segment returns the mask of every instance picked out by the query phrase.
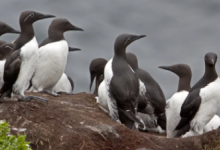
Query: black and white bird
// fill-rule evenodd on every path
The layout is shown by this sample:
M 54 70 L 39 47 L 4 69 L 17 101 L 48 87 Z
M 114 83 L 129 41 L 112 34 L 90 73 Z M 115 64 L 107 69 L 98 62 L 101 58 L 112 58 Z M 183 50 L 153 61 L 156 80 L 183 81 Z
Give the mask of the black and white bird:
M 66 66 L 68 53 L 69 53 L 69 49 L 68 44 L 64 37 L 64 32 L 73 30 L 82 31 L 84 30 L 71 24 L 67 19 L 61 18 L 57 18 L 52 21 L 49 27 L 48 34 L 48 38 L 47 38 L 40 44 L 39 53 L 39 60 L 33 76 L 31 81 L 32 83 L 33 89 L 37 90 L 39 92 L 46 92 L 54 96 L 58 96 L 58 94 L 53 91 L 51 93 L 51 90 L 56 84 L 59 80 L 63 74 Z
M 144 94 L 144 96 L 140 96 L 138 99 L 138 115 L 145 125 L 145 127 L 140 130 L 145 130 L 151 132 L 156 132 L 163 133 L 166 128 L 166 123 L 165 110 L 166 102 L 164 94 L 160 86 L 153 78 L 148 72 L 140 68 L 139 69 L 138 60 L 135 54 L 127 52 L 126 54 L 126 58 L 129 65 L 134 71 L 137 76 L 140 80 L 140 81 L 144 83 L 142 88 L 144 89 L 145 88 L 146 90 Z
M 176 132 L 175 128 L 181 119 L 180 114 L 181 107 L 191 88 L 190 84 L 192 75 L 191 68 L 186 64 L 175 64 L 177 65 L 167 66 L 162 66 L 158 67 L 172 72 L 176 74 L 179 78 L 178 88 L 176 93 L 173 94 L 171 98 L 167 100 L 166 111 L 166 116 L 167 124 L 166 129 L 167 137 L 169 138 L 173 138 L 177 134 L 177 130 Z M 209 123 L 205 125 L 204 130 L 204 132 L 206 132 L 216 129 L 220 126 L 220 119 L 218 115 L 215 115 L 209 122 Z
M 27 101 L 33 99 L 41 100 L 42 101 L 47 101 L 44 99 L 39 97 L 33 96 L 25 96 L 24 93 L 27 87 L 35 69 L 38 57 L 38 44 L 35 35 L 33 27 L 33 23 L 41 19 L 50 18 L 55 16 L 51 15 L 48 15 L 42 14 L 38 12 L 32 11 L 25 11 L 21 13 L 19 21 L 20 22 L 21 32 L 20 36 L 14 41 L 14 45 L 15 45 L 12 52 L 9 57 L 6 61 L 4 71 L 4 83 L 2 88 L 1 89 L 0 94 L 1 94 L 0 98 L 1 102 L 5 97 L 11 97 L 11 93 L 15 94 L 19 101 Z
M 93 60 L 92 60 L 90 64 L 89 71 L 90 69 L 90 90 L 91 92 L 91 88 L 94 80 L 95 78 L 95 88 L 93 93 L 97 98 L 98 94 L 98 88 L 101 82 L 99 82 L 100 80 L 99 81 L 100 76 L 104 74 L 104 68 L 107 62 L 107 60 L 103 58 L 97 58 Z
M 139 88 L 140 86 L 140 81 L 132 70 L 128 65 L 126 59 L 126 47 L 133 42 L 146 36 L 147 35 L 140 35 L 124 34 L 120 34 L 116 39 L 114 46 L 114 57 L 110 60 L 108 62 L 105 67 L 104 72 L 104 76 L 105 90 L 104 94 L 106 94 L 108 107 L 109 109 L 109 113 L 112 119 L 116 121 L 120 122 L 124 124 L 129 128 L 131 129 L 135 129 L 135 123 L 137 122 L 141 124 L 142 124 L 136 116 L 138 102 L 138 98 L 140 90 Z
M 220 91 L 219 93 L 220 85 L 220 80 L 216 71 L 215 66 L 215 65 L 217 61 L 217 55 L 214 53 L 210 52 L 205 55 L 204 61 L 205 59 L 205 72 L 202 78 L 193 86 L 182 105 L 180 113 L 181 119 L 175 129 L 177 132 L 176 137 L 181 137 L 179 136 L 186 137 L 193 136 L 203 134 L 205 125 L 210 121 L 217 112 L 220 106 Z
M 10 55 L 14 47 L 14 44 L 12 43 L 7 43 L 0 45 L 0 87 L 2 86 L 4 82 L 3 78 L 4 68 L 6 60 Z

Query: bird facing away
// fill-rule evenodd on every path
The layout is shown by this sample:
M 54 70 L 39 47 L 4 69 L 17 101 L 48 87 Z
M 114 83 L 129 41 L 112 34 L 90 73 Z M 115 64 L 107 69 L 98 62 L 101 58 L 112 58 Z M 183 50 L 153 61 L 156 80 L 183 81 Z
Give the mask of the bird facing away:
M 163 133 L 162 129 L 164 130 L 166 129 L 166 125 L 165 110 L 166 102 L 165 97 L 161 88 L 159 85 L 148 72 L 140 68 L 139 69 L 138 60 L 135 54 L 127 52 L 126 54 L 126 58 L 128 63 L 134 71 L 138 78 L 145 84 L 141 85 L 145 87 L 142 88 L 146 88 L 146 90 L 144 94 L 144 96 L 139 96 L 138 101 L 138 112 L 143 113 L 138 117 L 141 117 L 145 115 L 149 116 L 147 120 L 144 119 L 143 121 L 145 124 L 146 130 L 151 131 L 151 130 L 155 132 Z
M 11 97 L 11 93 L 15 94 L 19 101 L 27 101 L 33 99 L 35 99 L 40 100 L 45 102 L 46 100 L 42 98 L 34 96 L 25 96 L 24 93 L 26 87 L 29 83 L 34 71 L 38 56 L 38 44 L 36 40 L 33 27 L 33 23 L 37 21 L 42 19 L 54 17 L 53 15 L 46 15 L 38 12 L 32 11 L 25 11 L 21 13 L 19 21 L 20 22 L 21 32 L 20 36 L 14 41 L 14 45 L 15 45 L 12 52 L 9 57 L 6 61 L 4 71 L 4 83 L 2 88 L 1 89 L 0 94 L 1 94 L 0 98 L 1 102 L 5 97 Z

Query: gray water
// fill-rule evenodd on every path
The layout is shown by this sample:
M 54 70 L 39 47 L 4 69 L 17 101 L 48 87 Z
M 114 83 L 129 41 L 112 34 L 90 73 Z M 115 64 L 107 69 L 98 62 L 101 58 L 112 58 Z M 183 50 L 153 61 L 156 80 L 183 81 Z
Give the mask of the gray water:
M 33 1 L 23 0 L 0 0 L 0 21 L 4 21 L 15 28 L 19 29 L 18 19 L 21 12 L 25 10 L 32 10 L 55 15 L 59 17 L 67 18 L 71 23 L 84 29 L 84 32 L 69 32 L 65 33 L 65 37 L 70 46 L 81 48 L 82 52 L 73 52 L 68 55 L 68 63 L 65 72 L 74 80 L 75 84 L 74 92 L 89 92 L 89 65 L 92 60 L 99 57 L 110 59 L 113 55 L 113 45 L 116 37 L 122 33 L 147 34 L 147 37 L 133 43 L 128 47 L 127 51 L 135 53 L 138 58 L 140 68 L 146 70 L 152 75 L 162 88 L 166 97 L 169 98 L 177 89 L 178 80 L 177 76 L 167 71 L 159 69 L 158 66 L 163 65 L 172 65 L 178 63 L 185 63 L 191 66 L 193 74 L 192 85 L 200 79 L 204 72 L 204 55 L 211 51 L 216 53 L 220 56 L 220 0 L 158 0 L 58 0 L 37 0 Z M 52 19 L 48 19 L 34 23 L 35 33 L 39 43 L 43 41 L 47 36 L 48 27 Z M 14 40 L 18 35 L 3 35 L 0 39 L 10 42 Z M 217 70 L 219 71 L 220 60 L 217 64 Z

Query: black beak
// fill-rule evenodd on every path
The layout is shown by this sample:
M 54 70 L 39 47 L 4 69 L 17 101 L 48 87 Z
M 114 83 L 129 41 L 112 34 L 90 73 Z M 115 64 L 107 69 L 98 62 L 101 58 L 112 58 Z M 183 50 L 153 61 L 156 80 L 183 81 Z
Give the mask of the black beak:
M 170 67 L 166 66 L 161 66 L 157 67 L 162 69 L 171 71 Z
M 8 33 L 10 33 L 21 34 L 21 32 L 12 28 Z
M 57 16 L 46 14 L 39 14 L 39 19 L 40 19 L 53 18 Z
M 69 47 L 69 50 L 70 52 L 75 51 L 81 51 L 81 49 L 77 48 Z
M 70 28 L 70 30 L 81 31 L 85 31 L 83 29 L 73 25 L 71 25 Z
M 136 36 L 133 40 L 133 41 L 146 37 L 146 35 L 138 35 L 140 36 Z
M 91 80 L 90 85 L 90 92 L 91 90 L 91 89 L 95 76 L 91 71 L 90 73 Z

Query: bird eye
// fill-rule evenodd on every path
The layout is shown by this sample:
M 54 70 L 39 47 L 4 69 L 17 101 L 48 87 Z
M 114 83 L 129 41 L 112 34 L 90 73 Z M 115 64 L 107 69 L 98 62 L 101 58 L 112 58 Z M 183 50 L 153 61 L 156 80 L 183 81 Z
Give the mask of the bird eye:
M 32 13 L 28 16 L 33 17 L 34 17 L 34 13 Z
M 6 24 L 5 26 L 4 24 L 3 29 L 6 28 Z

